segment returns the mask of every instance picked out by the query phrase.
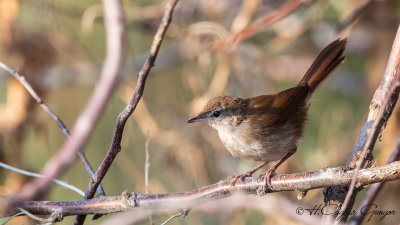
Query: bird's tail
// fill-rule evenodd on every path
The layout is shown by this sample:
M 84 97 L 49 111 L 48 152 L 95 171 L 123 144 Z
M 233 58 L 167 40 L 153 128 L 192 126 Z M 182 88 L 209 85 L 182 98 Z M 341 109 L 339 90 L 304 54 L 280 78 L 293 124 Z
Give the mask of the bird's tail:
M 302 79 L 299 83 L 299 85 L 307 83 L 310 89 L 311 93 L 338 67 L 344 60 L 346 58 L 342 54 L 345 48 L 347 41 L 346 39 L 338 39 L 333 42 L 324 48 L 315 60 Z

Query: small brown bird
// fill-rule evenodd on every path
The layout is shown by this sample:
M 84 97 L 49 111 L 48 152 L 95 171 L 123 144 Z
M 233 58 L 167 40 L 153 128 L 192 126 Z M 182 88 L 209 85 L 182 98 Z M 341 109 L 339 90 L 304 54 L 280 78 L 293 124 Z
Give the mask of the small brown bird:
M 245 99 L 236 97 L 226 96 L 215 97 L 208 102 L 198 116 L 189 120 L 188 123 L 199 122 L 203 122 L 216 129 L 224 145 L 233 156 L 240 157 L 257 161 L 262 161 L 263 163 L 244 174 L 236 176 L 232 184 L 234 186 L 238 178 L 244 179 L 245 177 L 250 176 L 269 162 L 280 160 L 277 164 L 271 167 L 265 174 L 265 178 L 264 192 L 270 184 L 270 178 L 274 174 L 276 169 L 296 151 L 298 143 L 304 132 L 307 121 L 307 117 L 311 95 L 322 82 L 343 62 L 345 58 L 342 54 L 345 48 L 346 43 L 346 39 L 338 39 L 325 47 L 310 67 L 296 87 L 285 90 L 273 95 L 263 95 Z

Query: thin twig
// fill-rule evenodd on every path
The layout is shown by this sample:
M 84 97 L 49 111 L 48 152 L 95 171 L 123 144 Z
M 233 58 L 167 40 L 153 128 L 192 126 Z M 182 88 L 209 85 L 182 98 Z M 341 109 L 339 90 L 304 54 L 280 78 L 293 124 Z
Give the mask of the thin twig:
M 178 214 L 173 215 L 166 220 L 162 223 L 161 224 L 161 225 L 165 225 L 173 219 L 178 217 L 183 218 L 187 215 L 188 211 L 186 210 L 180 210 L 180 212 L 176 213 Z
M 150 168 L 149 157 L 150 159 L 149 150 L 149 134 L 151 123 L 152 122 L 149 122 L 146 133 L 145 151 L 145 163 L 144 167 L 145 171 L 145 189 L 146 193 L 149 193 L 148 186 L 149 166 Z
M 18 204 L 29 199 L 33 199 L 47 191 L 53 178 L 61 175 L 71 165 L 75 158 L 75 155 L 86 142 L 94 127 L 104 110 L 116 85 L 121 69 L 125 33 L 124 32 L 123 15 L 122 8 L 119 1 L 111 0 L 105 0 L 105 18 L 107 41 L 107 53 L 101 73 L 100 79 L 95 88 L 87 104 L 74 124 L 69 138 L 66 139 L 61 147 L 57 152 L 46 164 L 41 173 L 46 176 L 43 178 L 36 178 L 26 184 L 10 198 L 10 203 L 14 205 Z
M 61 129 L 63 133 L 64 136 L 68 138 L 70 134 L 68 129 L 64 123 L 44 101 L 37 93 L 30 84 L 25 78 L 25 77 L 19 74 L 18 71 L 12 69 L 6 65 L 2 62 L 0 62 L 0 67 L 7 71 L 9 73 L 17 79 L 24 87 L 39 105 L 57 124 Z M 89 162 L 81 148 L 79 148 L 77 153 L 85 167 L 89 175 L 92 176 L 94 175 L 94 171 L 91 166 Z M 105 194 L 102 185 L 100 185 L 97 191 L 100 196 L 104 196 Z
M 22 174 L 28 176 L 34 177 L 43 178 L 44 176 L 40 174 L 27 171 L 13 167 L 4 163 L 0 162 L 0 167 Z M 82 196 L 84 196 L 84 192 L 75 186 L 69 184 L 63 181 L 57 179 L 53 179 L 53 182 L 62 186 L 67 189 L 69 189 L 77 193 Z
M 157 54 L 166 31 L 170 23 L 172 15 L 173 10 L 178 0 L 171 0 L 167 5 L 167 10 L 166 10 L 162 21 L 156 35 L 155 36 L 151 47 L 150 54 L 144 65 L 142 69 L 139 73 L 139 77 L 137 83 L 134 93 L 130 101 L 125 108 L 118 117 L 114 132 L 114 136 L 109 150 L 107 154 L 99 168 L 96 172 L 95 176 L 91 180 L 88 187 L 87 191 L 86 191 L 88 198 L 92 197 L 94 195 L 94 191 L 103 178 L 111 164 L 117 154 L 121 149 L 120 145 L 125 124 L 130 115 L 132 114 L 136 107 L 140 99 L 143 94 L 145 83 L 150 70 L 154 64 Z
M 386 182 L 382 182 L 380 183 L 376 183 L 372 185 L 366 194 L 366 196 L 364 200 L 360 205 L 359 209 L 355 211 L 357 212 L 357 214 L 351 217 L 350 216 L 351 225 L 357 225 L 361 224 L 366 215 L 366 213 L 361 213 L 362 211 L 365 212 L 370 212 L 371 203 L 373 203 L 377 196 L 380 191 L 383 187 L 385 183 Z M 400 159 L 400 139 L 399 139 L 395 148 L 390 156 L 385 164 L 389 164 Z
M 150 158 L 149 151 L 149 134 L 150 130 L 151 122 L 149 122 L 147 127 L 146 134 L 145 151 L 145 163 L 144 167 L 145 173 L 145 191 L 147 195 L 149 193 L 148 184 L 149 170 L 150 166 L 149 159 Z M 149 215 L 149 224 L 152 225 L 153 225 L 152 215 Z
M 48 215 L 57 210 L 62 212 L 62 216 L 97 214 L 106 214 L 136 209 L 150 209 L 159 210 L 166 209 L 173 210 L 185 208 L 188 209 L 206 202 L 229 197 L 235 193 L 255 194 L 264 195 L 263 189 L 264 181 L 251 177 L 247 177 L 244 181 L 240 180 L 236 183 L 235 187 L 231 187 L 232 179 L 228 179 L 217 183 L 194 190 L 185 192 L 156 194 L 124 193 L 120 196 L 104 196 L 86 200 L 53 202 L 47 201 L 25 201 L 21 207 L 34 214 Z M 332 186 L 349 186 L 354 176 L 354 170 L 349 170 L 345 167 L 339 167 L 337 168 L 326 168 L 318 171 L 290 174 L 277 175 L 271 178 L 272 185 L 268 189 L 269 193 L 287 191 L 308 190 Z M 369 168 L 360 170 L 357 179 L 358 184 L 362 185 L 366 185 L 385 181 L 400 180 L 400 160 L 380 167 Z
M 111 145 L 106 155 L 94 176 L 92 176 L 85 194 L 85 199 L 93 198 L 96 189 L 101 182 L 119 151 L 121 151 L 121 146 L 120 146 L 125 125 L 126 122 L 135 109 L 143 94 L 146 80 L 149 73 L 153 66 L 165 34 L 172 19 L 172 14 L 178 0 L 170 0 L 167 5 L 160 25 L 154 38 L 150 49 L 150 53 L 140 72 L 135 90 L 129 102 L 123 111 L 118 116 Z M 84 216 L 79 216 L 75 222 L 75 225 L 83 224 Z M 105 0 L 105 6 L 107 1 L 111 1 L 114 2 L 114 0 Z
M 111 82 L 111 86 L 105 87 L 101 87 L 105 90 L 100 89 L 101 85 L 97 86 L 99 92 L 106 92 L 107 97 L 106 97 L 99 102 L 98 103 L 99 110 L 103 111 L 105 104 L 108 100 L 114 86 L 121 71 L 121 65 L 122 61 L 124 44 L 125 40 L 124 19 L 124 14 L 122 5 L 121 0 L 103 0 L 104 20 L 106 30 L 107 42 L 107 54 L 105 62 L 103 69 L 104 74 L 109 73 L 111 79 L 107 82 Z M 78 216 L 75 221 L 75 225 L 83 224 L 86 218 L 85 216 Z M 84 199 L 89 199 L 93 197 L 96 191 L 94 191 L 92 195 L 89 195 L 86 190 L 85 194 Z M 93 177 L 91 177 L 90 180 L 91 182 L 98 174 L 98 169 Z M 95 190 L 96 190 L 101 181 L 100 179 L 94 190 Z M 94 215 L 94 219 L 99 217 L 98 215 Z M 115 60 L 111 59 L 116 56 Z M 105 80 L 109 77 L 105 76 Z

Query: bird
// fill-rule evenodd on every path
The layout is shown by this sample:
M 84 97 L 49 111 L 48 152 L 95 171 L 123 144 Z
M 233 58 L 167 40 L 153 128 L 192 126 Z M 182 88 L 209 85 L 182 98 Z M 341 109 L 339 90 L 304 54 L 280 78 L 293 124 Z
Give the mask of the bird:
M 187 121 L 188 123 L 201 122 L 206 124 L 217 130 L 220 139 L 225 147 L 233 156 L 260 162 L 263 162 L 254 168 L 243 174 L 234 177 L 232 184 L 233 187 L 239 178 L 242 180 L 246 177 L 250 177 L 267 164 L 274 161 L 279 161 L 264 173 L 264 183 L 263 190 L 266 191 L 267 187 L 271 187 L 271 177 L 275 175 L 276 169 L 290 157 L 294 154 L 306 128 L 308 120 L 308 110 L 310 106 L 310 99 L 315 90 L 325 81 L 327 77 L 335 71 L 345 60 L 345 56 L 342 56 L 347 42 L 346 38 L 343 39 L 339 38 L 328 45 L 323 49 L 311 65 L 300 81 L 295 87 L 284 90 L 276 94 L 256 96 L 257 97 L 244 98 L 229 96 L 220 96 L 210 99 L 197 116 Z

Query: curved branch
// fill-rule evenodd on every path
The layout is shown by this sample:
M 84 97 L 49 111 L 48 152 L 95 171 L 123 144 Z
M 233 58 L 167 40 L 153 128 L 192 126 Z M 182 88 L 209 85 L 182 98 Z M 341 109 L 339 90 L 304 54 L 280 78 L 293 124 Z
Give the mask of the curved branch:
M 97 214 L 106 214 L 137 209 L 154 209 L 158 210 L 167 209 L 174 209 L 191 208 L 205 202 L 228 197 L 237 192 L 243 192 L 241 193 L 263 195 L 263 188 L 264 182 L 251 177 L 252 178 L 246 178 L 243 182 L 239 180 L 234 188 L 231 185 L 232 179 L 225 180 L 215 184 L 191 191 L 176 193 L 152 194 L 124 193 L 120 196 L 100 197 L 87 200 L 51 202 L 53 201 L 28 201 L 22 204 L 22 208 L 34 214 L 48 215 L 57 212 L 63 216 Z M 331 186 L 347 186 L 351 183 L 354 173 L 354 171 L 344 167 L 322 169 L 318 171 L 274 176 L 271 180 L 271 185 L 269 192 L 295 191 L 299 190 L 303 191 Z M 360 170 L 357 179 L 357 185 L 360 186 L 379 182 L 396 180 L 400 180 L 400 162 L 398 161 L 384 166 Z
M 24 201 L 35 198 L 48 189 L 53 179 L 63 173 L 73 162 L 76 154 L 85 143 L 89 137 L 95 125 L 102 114 L 113 92 L 119 74 L 120 74 L 124 42 L 125 37 L 123 20 L 122 15 L 122 9 L 116 8 L 113 0 L 105 8 L 105 18 L 107 41 L 107 53 L 101 73 L 100 79 L 95 88 L 90 99 L 73 126 L 70 137 L 63 144 L 57 152 L 46 164 L 41 173 L 46 177 L 44 178 L 36 178 L 26 184 L 10 199 L 11 203 L 15 205 Z
M 19 74 L 19 72 L 10 68 L 2 62 L 0 60 L 0 67 L 7 71 L 9 73 L 19 81 L 39 105 L 56 123 L 62 131 L 63 135 L 67 138 L 71 137 L 70 136 L 70 132 L 64 123 L 60 118 L 47 104 L 39 95 L 33 88 L 23 75 Z M 94 172 L 91 165 L 90 164 L 83 151 L 80 147 L 77 152 L 77 154 L 80 158 L 87 171 L 90 176 L 94 176 Z M 98 193 L 101 196 L 105 195 L 104 188 L 100 185 L 99 184 Z

